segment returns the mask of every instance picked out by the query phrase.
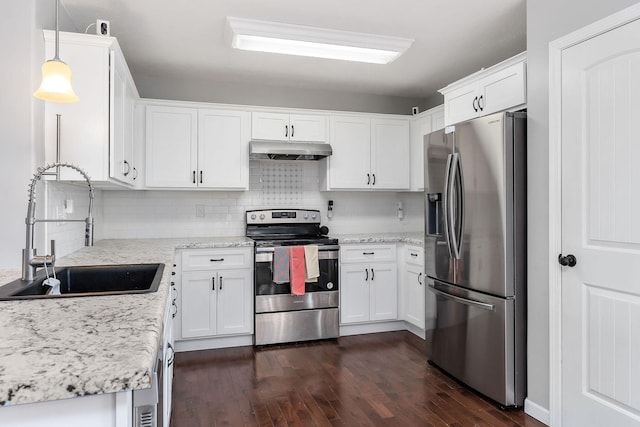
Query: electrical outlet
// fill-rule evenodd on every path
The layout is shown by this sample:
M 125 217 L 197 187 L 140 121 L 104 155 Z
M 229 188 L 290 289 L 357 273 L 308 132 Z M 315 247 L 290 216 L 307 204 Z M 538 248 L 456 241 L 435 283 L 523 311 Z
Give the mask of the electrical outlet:
M 205 217 L 205 206 L 203 205 L 196 205 L 196 217 Z

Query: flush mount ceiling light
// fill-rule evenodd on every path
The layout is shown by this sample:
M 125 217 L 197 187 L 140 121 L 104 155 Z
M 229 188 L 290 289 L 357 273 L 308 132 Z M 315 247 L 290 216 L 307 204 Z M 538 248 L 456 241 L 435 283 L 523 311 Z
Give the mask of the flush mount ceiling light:
M 55 54 L 54 58 L 45 62 L 42 66 L 42 79 L 40 87 L 34 92 L 34 96 L 47 101 L 62 102 L 74 102 L 79 100 L 71 85 L 71 71 L 68 65 L 59 59 L 59 26 L 58 24 L 59 0 L 56 0 L 56 21 L 55 44 Z
M 231 46 L 238 49 L 265 52 L 361 62 L 380 64 L 388 64 L 397 58 L 411 46 L 413 40 L 409 39 L 305 26 L 231 17 L 227 17 L 226 38 L 231 41 Z

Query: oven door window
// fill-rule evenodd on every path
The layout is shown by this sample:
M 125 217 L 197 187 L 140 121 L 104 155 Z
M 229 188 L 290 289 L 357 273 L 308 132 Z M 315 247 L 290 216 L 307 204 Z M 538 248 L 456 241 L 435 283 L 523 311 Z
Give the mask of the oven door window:
M 291 294 L 291 288 L 289 283 L 277 284 L 273 282 L 273 269 L 272 256 L 267 260 L 262 260 L 266 256 L 256 256 L 255 269 L 255 287 L 256 295 L 266 295 Z M 324 259 L 320 256 L 319 263 L 320 276 L 317 282 L 305 282 L 305 293 L 338 290 L 338 259 Z

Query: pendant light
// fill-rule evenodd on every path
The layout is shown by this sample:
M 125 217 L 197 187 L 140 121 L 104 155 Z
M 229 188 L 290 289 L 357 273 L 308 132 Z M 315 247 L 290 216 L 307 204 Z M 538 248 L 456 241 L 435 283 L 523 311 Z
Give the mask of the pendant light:
M 56 0 L 56 21 L 55 44 L 55 57 L 45 62 L 42 66 L 42 81 L 40 87 L 34 92 L 34 96 L 47 101 L 62 102 L 75 102 L 79 100 L 71 85 L 71 71 L 68 65 L 59 59 L 59 29 L 58 25 L 59 5 L 59 0 Z

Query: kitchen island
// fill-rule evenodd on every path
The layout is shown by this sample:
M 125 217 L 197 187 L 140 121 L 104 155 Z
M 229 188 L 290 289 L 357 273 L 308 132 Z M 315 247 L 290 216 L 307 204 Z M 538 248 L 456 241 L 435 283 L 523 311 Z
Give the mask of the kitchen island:
M 175 249 L 253 246 L 253 241 L 241 236 L 228 238 L 148 239 L 104 240 L 96 242 L 95 246 L 83 248 L 58 260 L 55 266 L 93 265 L 141 263 L 165 263 L 164 274 L 157 292 L 141 294 L 0 301 L 0 406 L 0 425 L 13 425 L 15 413 L 37 412 L 37 405 L 21 405 L 29 403 L 44 402 L 83 396 L 127 393 L 130 401 L 131 390 L 150 388 L 151 374 L 163 330 L 163 321 L 169 295 Z M 20 277 L 20 270 L 0 270 L 0 283 L 6 283 Z M 51 413 L 46 425 L 53 425 L 57 413 Z

